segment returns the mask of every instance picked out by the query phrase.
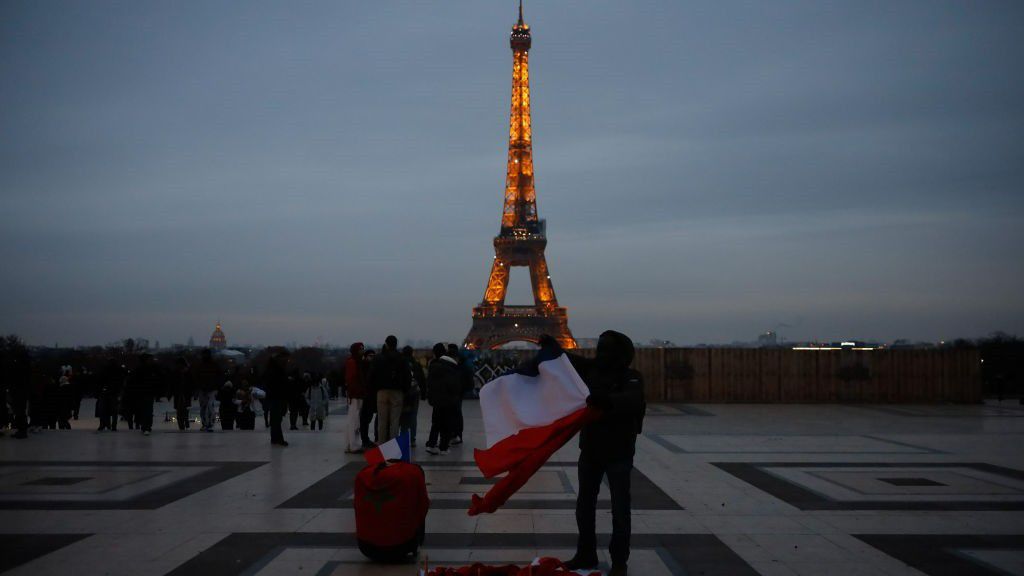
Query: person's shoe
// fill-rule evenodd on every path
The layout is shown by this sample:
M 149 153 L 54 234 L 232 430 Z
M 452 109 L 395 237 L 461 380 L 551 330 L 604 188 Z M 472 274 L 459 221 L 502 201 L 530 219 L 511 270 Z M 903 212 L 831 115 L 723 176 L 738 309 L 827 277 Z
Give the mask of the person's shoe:
M 461 436 L 455 436 L 450 443 L 453 445 L 458 445 L 463 443 Z
M 595 569 L 598 564 L 598 558 L 580 558 L 579 556 L 575 556 L 564 563 L 566 569 L 571 570 L 586 570 Z
M 19 439 L 26 439 L 28 436 L 27 432 L 23 430 L 20 430 L 14 434 L 12 438 Z
M 280 446 L 282 447 L 286 447 L 289 445 L 288 442 L 281 440 L 283 441 L 273 442 L 272 441 L 272 445 Z
M 417 445 L 417 443 L 415 441 L 411 441 L 410 446 L 412 447 L 416 447 Z
M 298 427 L 296 426 L 291 426 L 290 429 L 292 431 L 297 431 L 298 429 Z
M 144 436 L 150 436 L 151 432 L 148 430 L 144 430 L 143 433 Z
M 432 455 L 438 455 L 439 453 L 438 449 L 436 447 L 432 446 L 427 446 L 426 448 L 426 452 Z
M 615 565 L 613 565 L 607 574 L 609 576 L 627 576 L 627 567 L 625 564 L 621 564 Z
M 441 455 L 448 455 L 449 453 L 449 451 L 447 450 L 442 450 L 438 453 Z

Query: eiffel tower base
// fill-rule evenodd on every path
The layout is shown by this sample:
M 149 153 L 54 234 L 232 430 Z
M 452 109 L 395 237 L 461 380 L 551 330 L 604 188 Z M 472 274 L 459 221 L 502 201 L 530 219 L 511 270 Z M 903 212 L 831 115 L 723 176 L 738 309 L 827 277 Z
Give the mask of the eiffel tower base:
M 515 312 L 526 312 L 532 315 L 505 314 L 479 307 L 474 310 L 472 326 L 464 342 L 467 348 L 477 350 L 485 350 L 497 348 L 512 341 L 525 341 L 537 344 L 540 337 L 546 334 L 553 337 L 566 349 L 575 349 L 576 343 L 568 327 L 567 316 L 565 308 L 557 308 L 549 314 L 538 314 L 535 307 L 529 306 Z

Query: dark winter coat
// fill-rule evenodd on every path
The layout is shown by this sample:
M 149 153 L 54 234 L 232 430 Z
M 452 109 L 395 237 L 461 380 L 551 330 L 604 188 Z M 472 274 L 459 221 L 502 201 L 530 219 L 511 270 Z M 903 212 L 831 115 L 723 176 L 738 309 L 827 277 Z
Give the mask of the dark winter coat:
M 283 406 L 287 405 L 289 393 L 289 379 L 286 370 L 275 361 L 271 361 L 264 375 L 264 382 L 266 389 L 267 398 L 266 399 L 269 405 L 278 406 Z
M 375 357 L 370 374 L 371 387 L 374 391 L 389 390 L 407 391 L 410 387 L 411 377 L 409 366 L 405 358 L 396 351 L 385 348 L 382 352 Z
M 219 390 L 224 380 L 222 371 L 215 360 L 201 360 L 196 366 L 196 383 L 199 389 L 204 392 L 214 392 Z
M 429 404 L 435 408 L 449 407 L 458 404 L 462 396 L 462 386 L 459 366 L 455 360 L 443 355 L 440 359 L 436 359 L 429 365 L 427 378 L 428 398 Z
M 569 359 L 590 390 L 591 398 L 587 402 L 602 410 L 602 415 L 597 421 L 587 424 L 580 433 L 580 450 L 599 460 L 610 461 L 631 457 L 635 454 L 636 437 L 642 431 L 642 422 L 646 407 L 642 374 L 629 368 L 634 356 L 634 345 L 626 335 L 608 330 L 600 336 L 596 358 L 588 359 L 570 354 Z
M 178 370 L 174 373 L 174 381 L 172 385 L 172 391 L 174 403 L 174 408 L 178 410 L 189 408 L 191 405 L 194 392 L 192 384 L 192 379 L 188 369 L 183 368 Z
M 157 395 L 162 389 L 162 379 L 158 366 L 151 362 L 147 363 L 143 362 L 132 372 L 126 384 L 125 394 L 133 398 L 143 398 Z

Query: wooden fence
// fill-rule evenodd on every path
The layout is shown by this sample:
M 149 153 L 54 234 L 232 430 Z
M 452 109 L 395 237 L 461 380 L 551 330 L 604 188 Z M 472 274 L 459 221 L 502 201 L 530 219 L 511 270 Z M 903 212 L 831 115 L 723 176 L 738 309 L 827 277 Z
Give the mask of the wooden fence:
M 981 367 L 979 353 L 974 350 L 875 350 L 871 351 L 707 348 L 638 349 L 633 366 L 644 375 L 647 398 L 651 401 L 724 403 L 808 403 L 825 402 L 844 403 L 976 403 L 981 401 Z
M 778 348 L 641 348 L 636 351 L 633 367 L 644 375 L 646 398 L 652 402 L 741 403 L 977 403 L 982 399 L 980 354 L 977 350 L 932 349 L 889 349 L 865 351 L 843 350 L 797 350 Z M 582 349 L 574 352 L 592 357 L 594 350 Z M 516 356 L 524 358 L 533 354 L 519 351 Z

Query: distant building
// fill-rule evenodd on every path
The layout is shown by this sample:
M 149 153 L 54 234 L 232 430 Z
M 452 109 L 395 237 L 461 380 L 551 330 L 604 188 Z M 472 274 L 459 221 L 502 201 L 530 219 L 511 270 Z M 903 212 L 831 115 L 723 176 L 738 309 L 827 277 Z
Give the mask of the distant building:
M 773 347 L 778 345 L 778 340 L 777 333 L 773 331 L 768 331 L 758 336 L 757 343 L 759 347 Z
M 226 348 L 227 344 L 225 335 L 221 328 L 221 324 L 218 322 L 210 338 L 209 347 L 214 350 L 222 350 Z

